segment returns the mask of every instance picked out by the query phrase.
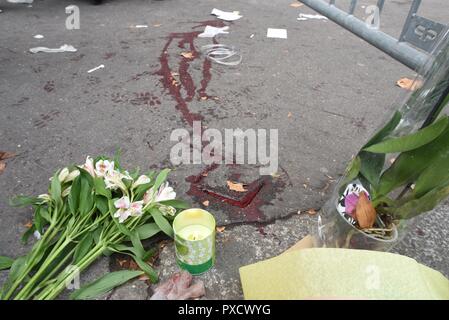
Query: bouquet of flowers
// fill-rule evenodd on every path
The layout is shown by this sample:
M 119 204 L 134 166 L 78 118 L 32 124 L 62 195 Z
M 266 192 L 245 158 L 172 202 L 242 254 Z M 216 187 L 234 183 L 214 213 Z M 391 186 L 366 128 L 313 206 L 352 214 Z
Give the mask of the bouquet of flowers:
M 118 252 L 131 256 L 142 271 L 120 271 L 107 275 L 93 284 L 90 291 L 82 288 L 72 294 L 72 298 L 84 298 L 91 297 L 94 291 L 110 289 L 132 278 L 145 273 L 152 282 L 156 282 L 159 276 L 146 261 L 154 254 L 154 250 L 145 251 L 141 240 L 148 239 L 161 231 L 173 238 L 172 222 L 179 209 L 188 208 L 186 203 L 176 199 L 176 193 L 166 180 L 169 170 L 165 169 L 158 173 L 150 172 L 140 175 L 138 170 L 130 174 L 121 168 L 117 159 L 112 160 L 105 157 L 92 158 L 88 157 L 83 165 L 67 167 L 56 172 L 51 181 L 48 193 L 33 197 L 20 196 L 12 200 L 12 205 L 19 206 L 31 205 L 34 209 L 33 225 L 24 235 L 23 241 L 33 234 L 39 239 L 27 254 L 14 260 L 7 257 L 0 257 L 0 265 L 2 269 L 10 268 L 9 275 L 0 293 L 1 299 L 55 299 L 74 278 L 100 256 Z
M 425 80 L 417 82 L 416 89 L 385 124 L 361 149 L 351 162 L 345 174 L 338 184 L 331 198 L 322 209 L 319 216 L 318 245 L 337 247 L 383 250 L 389 249 L 398 239 L 399 232 L 407 225 L 406 221 L 418 215 L 433 209 L 443 200 L 449 196 L 449 119 L 447 115 L 440 115 L 449 102 L 449 32 L 436 50 L 434 59 L 430 61 L 427 71 L 423 72 Z

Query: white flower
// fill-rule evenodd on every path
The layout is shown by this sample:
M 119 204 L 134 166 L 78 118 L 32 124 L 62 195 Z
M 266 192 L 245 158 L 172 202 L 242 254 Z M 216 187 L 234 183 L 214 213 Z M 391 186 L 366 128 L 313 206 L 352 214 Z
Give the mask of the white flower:
M 138 201 L 131 203 L 129 210 L 132 213 L 129 215 L 134 216 L 138 216 L 142 215 L 142 213 L 143 201 Z
M 34 230 L 33 236 L 38 240 L 42 239 L 41 238 L 41 236 L 40 232 L 36 230 L 35 232 Z
M 71 186 L 69 186 L 69 187 L 65 189 L 62 193 L 62 197 L 64 197 L 68 196 L 71 190 Z
M 42 194 L 38 196 L 38 198 L 44 200 L 44 202 L 49 202 L 51 201 L 51 197 L 47 194 Z
M 80 175 L 80 171 L 76 169 L 74 170 L 66 177 L 65 182 L 69 182 L 74 180 L 74 179 Z
M 100 160 L 96 162 L 95 167 L 95 172 L 98 177 L 103 177 L 109 173 L 113 172 L 114 170 L 114 163 L 113 161 L 105 160 Z
M 131 215 L 131 212 L 128 210 L 130 206 L 130 202 L 128 197 L 126 196 L 125 196 L 114 202 L 114 206 L 118 209 L 114 214 L 114 218 L 119 218 L 119 222 L 122 223 Z
M 165 183 L 161 185 L 157 193 L 155 192 L 153 187 L 148 190 L 144 195 L 144 203 L 146 204 L 154 201 L 159 202 L 168 200 L 172 200 L 176 198 L 176 192 L 174 192 L 173 188 L 169 186 L 169 182 L 165 182 Z
M 69 174 L 69 172 L 68 168 L 63 168 L 60 172 L 58 176 L 58 180 L 62 183 L 63 183 Z
M 86 161 L 84 165 L 82 165 L 82 168 L 88 172 L 92 177 L 95 177 L 95 172 L 94 168 L 93 159 L 91 157 L 87 156 Z
M 176 192 L 174 192 L 173 188 L 169 186 L 169 183 L 167 182 L 163 183 L 159 189 L 159 190 L 155 200 L 157 202 L 169 200 L 172 200 L 176 198 Z
M 127 176 L 123 174 L 118 171 L 111 171 L 113 172 L 108 172 L 104 178 L 105 184 L 107 189 L 115 190 L 119 188 L 124 191 L 128 189 L 126 187 L 122 180 L 123 178 L 127 178 Z
M 114 214 L 114 217 L 119 218 L 119 222 L 122 223 L 130 216 L 140 216 L 142 213 L 143 201 L 139 201 L 131 203 L 130 203 L 129 197 L 125 196 L 114 202 L 114 206 L 118 209 Z
M 141 185 L 145 184 L 150 183 L 151 179 L 147 176 L 146 175 L 142 175 L 133 183 L 132 187 L 133 189 L 139 186 L 140 185 Z

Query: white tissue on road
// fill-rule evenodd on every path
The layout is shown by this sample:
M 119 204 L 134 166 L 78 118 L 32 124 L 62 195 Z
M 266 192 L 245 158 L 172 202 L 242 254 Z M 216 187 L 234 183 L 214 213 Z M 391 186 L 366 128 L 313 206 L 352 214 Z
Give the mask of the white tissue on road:
M 287 39 L 287 31 L 286 29 L 268 28 L 267 31 L 267 37 L 270 38 L 274 38 Z
M 298 18 L 296 20 L 303 21 L 311 19 L 324 20 L 328 20 L 328 18 L 324 16 L 316 14 L 306 14 L 300 13 Z
M 87 71 L 87 73 L 90 73 L 103 68 L 106 67 L 102 64 L 98 66 Z
M 78 50 L 71 45 L 64 44 L 59 48 L 55 48 L 39 47 L 31 48 L 29 51 L 32 53 L 45 52 L 50 53 L 69 52 L 75 52 Z
M 45 37 L 43 35 L 39 34 L 35 35 L 34 34 L 33 38 L 38 39 L 42 39 Z
M 234 21 L 239 19 L 242 18 L 238 11 L 230 12 L 223 11 L 218 9 L 214 8 L 211 13 L 212 15 L 216 15 L 219 19 L 227 21 Z
M 197 36 L 201 38 L 214 37 L 219 34 L 228 34 L 229 32 L 225 30 L 229 30 L 229 26 L 221 27 L 215 27 L 207 25 L 202 33 Z

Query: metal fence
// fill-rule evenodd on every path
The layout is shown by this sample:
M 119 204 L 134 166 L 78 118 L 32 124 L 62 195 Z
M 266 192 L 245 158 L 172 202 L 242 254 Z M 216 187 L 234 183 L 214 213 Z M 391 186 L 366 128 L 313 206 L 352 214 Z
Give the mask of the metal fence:
M 413 0 L 410 7 L 408 15 L 403 26 L 399 39 L 397 39 L 379 30 L 379 26 L 374 23 L 366 23 L 353 15 L 357 6 L 358 0 L 351 0 L 348 11 L 344 11 L 338 7 L 338 0 L 299 0 L 303 3 L 366 41 L 415 71 L 425 71 L 424 67 L 434 47 L 440 39 L 448 30 L 447 26 L 418 15 L 418 11 L 421 4 L 421 0 Z M 377 14 L 379 21 L 385 4 L 385 0 L 378 0 L 375 6 L 376 10 L 373 15 L 374 22 Z

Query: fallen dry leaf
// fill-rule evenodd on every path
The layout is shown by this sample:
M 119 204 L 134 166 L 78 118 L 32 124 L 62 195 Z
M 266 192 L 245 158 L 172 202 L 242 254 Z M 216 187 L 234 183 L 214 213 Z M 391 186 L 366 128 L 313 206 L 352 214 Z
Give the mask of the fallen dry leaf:
M 310 209 L 308 209 L 307 212 L 309 215 L 314 215 L 318 212 L 314 209 L 312 208 Z
M 194 57 L 193 52 L 182 52 L 181 55 L 182 56 L 187 59 L 193 59 Z
M 208 99 L 208 97 L 207 96 L 203 96 L 199 99 L 203 100 L 203 101 Z
M 159 27 L 163 24 L 156 24 L 152 25 L 155 27 Z
M 422 86 L 422 82 L 420 80 L 416 80 L 407 78 L 400 78 L 396 83 L 396 85 L 402 88 L 407 90 L 414 91 Z
M 227 183 L 229 189 L 233 191 L 240 192 L 245 192 L 248 191 L 244 188 L 242 183 L 236 183 L 228 180 Z
M 225 226 L 220 226 L 222 227 L 216 227 L 216 231 L 219 233 L 223 233 L 225 230 Z
M 290 112 L 289 111 L 287 117 L 290 118 L 292 117 L 292 113 Z
M 33 224 L 31 223 L 33 222 L 29 221 L 25 223 L 24 226 L 29 229 L 30 228 L 31 228 Z
M 298 2 L 294 2 L 296 3 L 291 3 L 290 6 L 294 8 L 297 8 L 303 6 L 303 4 Z
M 15 155 L 14 153 L 8 152 L 0 151 L 0 160 L 4 160 L 14 157 Z
M 209 200 L 206 200 L 202 202 L 203 205 L 207 207 L 208 205 L 209 207 Z
M 207 177 L 208 176 L 208 172 L 204 172 L 201 174 L 203 177 Z
M 6 163 L 5 163 L 2 161 L 0 161 L 0 174 L 3 172 L 6 167 Z

